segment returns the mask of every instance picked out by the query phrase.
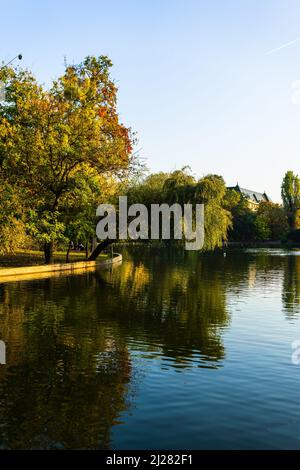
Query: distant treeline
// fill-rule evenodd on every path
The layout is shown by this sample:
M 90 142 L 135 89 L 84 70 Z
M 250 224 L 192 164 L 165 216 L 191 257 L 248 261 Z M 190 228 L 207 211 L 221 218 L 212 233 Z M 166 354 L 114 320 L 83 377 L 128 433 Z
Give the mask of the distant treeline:
M 185 167 L 181 170 L 177 170 L 170 173 L 161 172 L 152 174 L 128 188 L 127 193 L 130 203 L 139 202 L 149 206 L 153 203 L 166 203 L 171 204 L 177 202 L 181 204 L 190 203 L 205 203 L 205 249 L 213 249 L 221 246 L 223 242 L 230 241 L 244 242 L 275 241 L 300 241 L 300 180 L 292 171 L 288 171 L 284 177 L 282 184 L 282 204 L 264 201 L 259 203 L 255 212 L 245 195 L 233 189 L 226 188 L 223 178 L 217 175 L 208 175 L 198 180 L 191 174 L 189 167 Z

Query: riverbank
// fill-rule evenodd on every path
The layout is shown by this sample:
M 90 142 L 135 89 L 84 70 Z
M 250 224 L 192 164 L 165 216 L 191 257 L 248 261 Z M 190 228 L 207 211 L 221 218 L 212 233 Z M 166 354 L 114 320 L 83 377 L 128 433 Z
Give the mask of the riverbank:
M 13 267 L 22 267 L 40 265 L 44 264 L 44 255 L 43 251 L 33 250 L 17 250 L 14 254 L 0 255 L 0 270 L 4 268 Z M 81 251 L 72 251 L 69 255 L 70 262 L 86 261 L 86 256 L 85 252 Z M 66 263 L 66 252 L 62 251 L 55 251 L 54 254 L 54 263 Z M 111 256 L 102 252 L 99 256 L 99 260 L 103 260 L 108 258 Z
M 40 264 L 14 267 L 1 267 L 0 272 L 0 283 L 18 280 L 31 279 L 56 276 L 62 274 L 77 274 L 83 272 L 94 270 L 97 268 L 105 268 L 122 262 L 122 254 L 115 253 L 113 257 L 105 254 L 101 256 L 95 261 L 86 261 L 74 260 L 73 262 L 65 263 L 57 263 L 48 265 L 44 264 Z

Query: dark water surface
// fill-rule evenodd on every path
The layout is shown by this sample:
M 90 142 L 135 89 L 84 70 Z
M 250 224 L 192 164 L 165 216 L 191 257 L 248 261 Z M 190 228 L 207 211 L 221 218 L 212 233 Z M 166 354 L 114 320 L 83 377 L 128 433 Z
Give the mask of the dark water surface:
M 167 449 L 223 449 L 300 448 L 300 366 L 292 362 L 292 342 L 300 339 L 300 251 L 250 250 L 203 256 L 197 253 L 134 247 L 123 252 L 123 264 L 111 271 L 98 271 L 81 275 L 0 284 L 0 339 L 5 341 L 7 348 L 7 365 L 0 365 L 0 447 L 38 449 L 58 448 Z

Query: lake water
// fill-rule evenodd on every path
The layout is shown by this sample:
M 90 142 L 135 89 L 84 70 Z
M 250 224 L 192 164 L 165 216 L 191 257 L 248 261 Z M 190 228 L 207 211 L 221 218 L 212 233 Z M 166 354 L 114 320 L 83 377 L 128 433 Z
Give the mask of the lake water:
M 123 264 L 111 270 L 36 280 L 0 284 L 0 339 L 5 341 L 7 350 L 6 365 L 0 365 L 0 447 L 15 449 L 77 449 L 81 448 L 140 449 L 300 449 L 300 365 L 295 364 L 300 355 L 292 358 L 292 343 L 300 338 L 300 251 L 268 250 L 247 250 L 209 255 L 135 246 L 123 251 Z

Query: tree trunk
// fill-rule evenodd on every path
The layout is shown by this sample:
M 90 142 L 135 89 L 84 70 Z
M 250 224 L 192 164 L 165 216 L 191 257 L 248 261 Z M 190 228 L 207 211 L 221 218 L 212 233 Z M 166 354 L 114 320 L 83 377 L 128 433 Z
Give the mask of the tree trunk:
M 88 241 L 87 239 L 85 246 L 86 260 L 88 260 Z
M 44 248 L 45 264 L 52 264 L 53 262 L 53 250 L 54 252 L 53 242 L 48 242 L 44 244 Z
M 68 247 L 66 255 L 66 263 L 70 262 L 69 261 L 69 255 L 71 248 L 72 243 L 70 240 Z
M 107 239 L 98 244 L 91 254 L 88 259 L 90 261 L 94 261 L 104 249 L 114 242 L 114 240 L 111 240 Z

